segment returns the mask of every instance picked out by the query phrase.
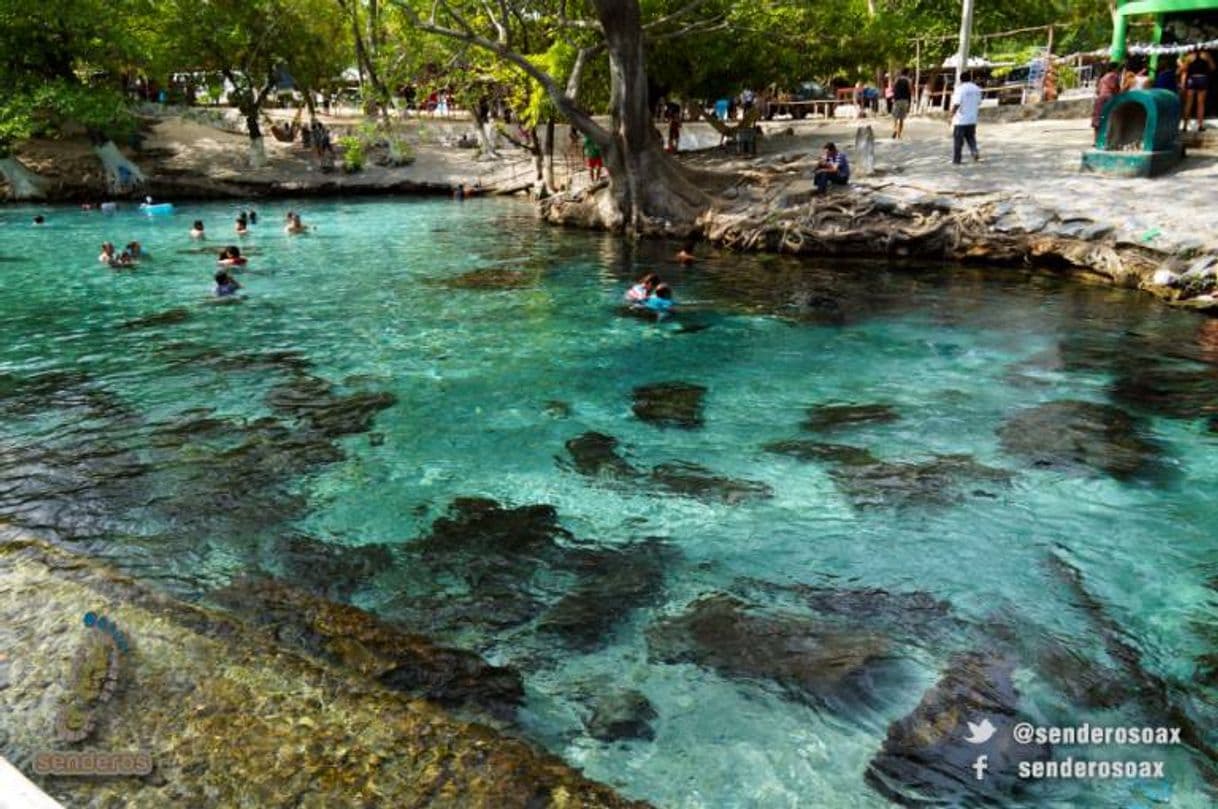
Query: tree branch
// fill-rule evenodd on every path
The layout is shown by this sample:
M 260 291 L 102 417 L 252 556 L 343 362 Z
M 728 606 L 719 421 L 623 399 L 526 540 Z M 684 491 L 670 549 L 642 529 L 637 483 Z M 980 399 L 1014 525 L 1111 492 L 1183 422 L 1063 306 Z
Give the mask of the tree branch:
M 729 25 L 725 19 L 716 20 L 710 19 L 689 24 L 681 29 L 648 37 L 648 41 L 657 42 L 685 36 L 696 33 L 704 33 L 727 29 Z
M 495 41 L 476 33 L 459 17 L 454 17 L 454 21 L 461 26 L 461 30 L 440 25 L 434 21 L 434 13 L 437 6 L 443 6 L 446 11 L 452 11 L 446 0 L 435 0 L 432 21 L 424 21 L 409 4 L 408 0 L 391 0 L 418 30 L 467 43 L 491 52 L 511 64 L 542 85 L 560 111 L 581 131 L 603 148 L 607 148 L 612 142 L 612 135 L 593 120 L 591 115 L 577 105 L 576 101 L 561 90 L 553 77 L 520 54 Z
M 691 0 L 691 2 L 671 13 L 655 20 L 642 26 L 643 31 L 646 32 L 662 26 L 689 13 L 706 4 L 710 0 Z
M 582 75 L 590 58 L 597 54 L 605 48 L 605 42 L 600 43 L 580 49 L 566 85 L 566 94 L 573 102 L 578 99 L 580 85 L 582 81 Z

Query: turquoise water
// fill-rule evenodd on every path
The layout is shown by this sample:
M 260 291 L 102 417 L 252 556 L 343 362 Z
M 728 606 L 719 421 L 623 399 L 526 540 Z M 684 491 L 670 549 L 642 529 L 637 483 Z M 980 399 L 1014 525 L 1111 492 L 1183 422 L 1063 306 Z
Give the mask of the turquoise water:
M 310 235 L 290 238 L 278 230 L 287 203 L 259 204 L 261 223 L 243 240 L 230 236 L 237 206 L 201 203 L 164 218 L 50 209 L 46 227 L 31 227 L 32 207 L 0 211 L 0 520 L 85 549 L 192 598 L 252 570 L 279 575 L 520 671 L 528 694 L 512 728 L 629 795 L 672 807 L 884 806 L 889 802 L 866 776 L 889 731 L 966 652 L 1009 662 L 1020 715 L 1042 724 L 1187 724 L 1198 732 L 1193 748 L 1215 745 L 1215 607 L 1218 438 L 1207 422 L 1218 410 L 1218 339 L 1206 322 L 1128 292 L 1065 283 L 1026 272 L 870 265 L 717 255 L 686 271 L 667 262 L 675 246 L 546 228 L 521 204 L 479 201 L 299 201 Z M 1020 805 L 1212 806 L 1205 755 L 1180 747 L 1107 751 L 1060 748 L 1055 756 L 1165 759 L 1168 783 L 1064 782 L 988 793 L 967 783 L 939 787 L 944 803 Z M 552 504 L 565 534 L 522 555 L 476 545 L 477 559 L 418 551 L 419 543 L 459 497 L 493 498 L 505 507 Z M 1008 424 L 1040 404 L 1065 400 L 1121 407 L 1131 420 L 1102 411 L 1116 455 L 1137 447 L 1137 469 L 1105 467 L 1073 432 L 1063 440 L 1051 420 Z M 704 386 L 700 426 L 657 426 L 632 413 L 634 388 L 664 381 Z M 214 261 L 185 235 L 194 218 L 206 220 L 213 250 L 232 240 L 250 255 L 241 303 L 217 306 L 209 297 Z M 624 286 L 650 268 L 671 279 L 685 310 L 677 322 L 656 325 L 617 312 Z M 596 699 L 629 688 L 651 703 L 650 732 L 611 742 L 587 729 Z M 307 407 L 283 407 L 285 385 L 298 397 L 332 404 L 350 395 L 390 394 L 358 424 L 311 432 Z M 581 474 L 564 445 L 589 431 L 612 436 L 631 473 Z M 544 629 L 568 594 L 581 592 L 603 629 L 575 645 Z M 885 415 L 816 432 L 804 428 L 811 407 L 828 404 L 886 405 Z M 767 444 L 798 439 L 870 450 L 862 465 L 767 451 Z M 135 239 L 153 255 L 136 270 L 112 271 L 96 262 L 99 242 Z M 673 640 L 694 604 L 715 593 L 736 599 L 729 614 Z M 723 484 L 667 482 L 648 470 L 682 461 Z M 482 269 L 509 273 L 510 288 L 454 285 L 453 278 Z M 734 620 L 757 646 L 716 634 Z M 959 456 L 956 466 L 930 468 L 937 456 Z M 626 587 L 604 583 L 642 570 Z

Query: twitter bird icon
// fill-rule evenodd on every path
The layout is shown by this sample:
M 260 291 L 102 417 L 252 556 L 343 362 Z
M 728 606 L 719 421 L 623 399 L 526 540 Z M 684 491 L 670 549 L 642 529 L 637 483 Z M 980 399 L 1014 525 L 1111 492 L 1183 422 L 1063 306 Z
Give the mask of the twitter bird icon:
M 993 736 L 996 731 L 995 726 L 986 718 L 979 723 L 967 722 L 968 727 L 970 734 L 966 739 L 969 743 L 976 744 L 982 744 L 986 742 Z

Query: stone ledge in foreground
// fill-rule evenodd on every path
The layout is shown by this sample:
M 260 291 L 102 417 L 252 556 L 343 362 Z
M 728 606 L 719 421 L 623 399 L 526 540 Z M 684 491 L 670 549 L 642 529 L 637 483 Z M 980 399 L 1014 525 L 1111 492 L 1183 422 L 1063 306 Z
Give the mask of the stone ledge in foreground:
M 268 641 L 268 635 L 233 617 L 179 602 L 90 560 L 33 540 L 0 542 L 0 716 L 0 752 L 53 797 L 70 806 L 181 807 L 250 806 L 351 807 L 643 807 L 586 778 L 556 758 L 479 725 L 457 721 L 429 703 L 390 692 L 355 674 L 322 665 Z M 114 621 L 126 637 L 117 691 L 95 709 L 96 727 L 88 740 L 75 744 L 55 740 L 56 719 L 64 693 L 79 691 L 79 678 L 71 675 L 73 657 L 90 632 L 81 619 L 89 611 Z M 41 776 L 33 773 L 34 754 L 46 750 L 148 752 L 154 765 L 151 775 L 114 777 Z

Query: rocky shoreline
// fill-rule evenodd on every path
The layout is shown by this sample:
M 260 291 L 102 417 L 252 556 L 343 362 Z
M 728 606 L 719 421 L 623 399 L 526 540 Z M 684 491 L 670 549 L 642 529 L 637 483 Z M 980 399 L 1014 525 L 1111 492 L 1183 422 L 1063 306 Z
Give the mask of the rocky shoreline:
M 822 138 L 848 136 L 842 126 L 884 127 L 881 120 L 815 122 L 796 130 L 777 122 L 770 124 L 759 159 L 745 161 L 711 148 L 692 152 L 682 158 L 716 203 L 698 222 L 645 222 L 643 235 L 670 236 L 698 235 L 725 249 L 829 257 L 846 256 L 902 260 L 913 259 L 1014 266 L 1034 264 L 1084 280 L 1148 292 L 1172 305 L 1218 313 L 1218 244 L 1204 218 L 1215 172 L 1203 158 L 1198 169 L 1154 180 L 1122 181 L 1079 175 L 1072 147 L 1086 144 L 1084 122 L 1055 118 L 1078 112 L 1068 105 L 1014 108 L 1022 120 L 986 128 L 1001 134 L 1002 163 L 946 172 L 936 146 L 944 124 L 929 117 L 912 122 L 925 136 L 912 145 L 878 139 L 874 169 L 855 155 L 856 175 L 850 187 L 815 199 L 810 177 Z M 530 188 L 535 174 L 531 156 L 513 149 L 496 161 L 480 161 L 469 151 L 439 145 L 468 124 L 445 122 L 416 146 L 419 160 L 405 168 L 371 165 L 358 173 L 320 172 L 302 147 L 268 142 L 269 166 L 252 171 L 244 166 L 245 140 L 240 134 L 186 119 L 163 119 L 149 126 L 146 147 L 135 158 L 147 176 L 147 186 L 128 197 L 148 193 L 165 200 L 376 195 L 448 195 L 460 184 L 484 194 L 514 194 Z M 101 165 L 83 142 L 30 142 L 20 158 L 48 181 L 47 197 L 59 201 L 94 201 L 106 197 Z M 540 215 L 553 224 L 599 229 L 611 218 L 606 184 L 589 185 L 577 165 L 568 167 L 571 189 L 541 202 Z M 1039 144 L 1028 137 L 1032 127 L 1042 128 L 1037 137 L 1059 138 L 1060 143 Z M 1196 200 L 1195 210 L 1179 210 L 1181 194 Z M 1000 107 L 1000 119 L 1014 114 Z
M 462 678 L 483 688 L 499 681 L 470 653 L 442 649 L 385 625 L 358 609 L 331 603 L 278 584 L 228 590 L 230 602 L 280 605 L 278 611 L 230 612 L 181 602 L 84 557 L 28 538 L 0 543 L 0 751 L 53 797 L 71 806 L 189 807 L 259 805 L 325 806 L 642 807 L 589 780 L 558 759 L 483 725 L 460 721 L 416 696 L 427 688 L 460 687 Z M 142 753 L 152 757 L 151 773 L 99 778 L 33 774 L 37 753 L 46 751 Z M 121 662 L 103 700 L 91 697 L 88 670 L 70 662 L 98 636 Z M 57 718 L 74 700 L 90 704 L 92 724 L 78 738 L 56 735 Z M 419 688 L 404 687 L 385 673 L 409 669 Z

